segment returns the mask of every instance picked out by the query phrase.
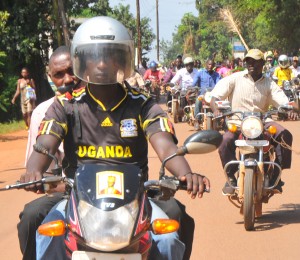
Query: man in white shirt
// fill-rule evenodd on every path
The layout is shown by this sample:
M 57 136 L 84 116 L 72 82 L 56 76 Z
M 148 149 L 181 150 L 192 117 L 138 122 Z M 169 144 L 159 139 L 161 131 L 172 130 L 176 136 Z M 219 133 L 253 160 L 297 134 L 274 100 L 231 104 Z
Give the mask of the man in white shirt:
M 177 71 L 177 72 L 173 78 L 172 77 L 171 83 L 175 84 L 180 85 L 181 89 L 181 90 L 185 90 L 190 86 L 192 86 L 194 76 L 195 76 L 198 71 L 195 67 L 194 69 L 194 62 L 192 57 L 186 57 L 184 60 L 184 65 L 185 67 Z
M 172 79 L 170 83 L 173 84 L 172 90 L 173 88 L 174 90 L 174 85 L 179 85 L 181 90 L 181 91 L 185 91 L 190 87 L 192 86 L 194 77 L 197 73 L 198 71 L 194 66 L 194 61 L 192 57 L 186 57 L 184 60 L 184 65 L 185 67 L 177 71 L 175 75 Z M 183 108 L 187 105 L 187 101 L 185 97 L 185 96 L 181 98 L 180 103 L 180 107 Z
M 291 66 L 290 65 L 290 69 L 292 69 L 292 74 L 294 77 L 298 77 L 296 76 L 300 75 L 300 66 L 298 66 L 298 57 L 296 56 L 293 57 L 293 62 Z

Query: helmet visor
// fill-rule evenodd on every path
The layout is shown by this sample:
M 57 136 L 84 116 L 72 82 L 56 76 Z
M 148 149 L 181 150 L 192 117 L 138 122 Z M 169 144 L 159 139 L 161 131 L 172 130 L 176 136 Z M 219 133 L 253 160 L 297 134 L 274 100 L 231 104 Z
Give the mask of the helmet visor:
M 74 74 L 79 78 L 86 82 L 94 84 L 114 84 L 118 82 L 121 83 L 127 78 L 131 75 L 133 68 L 133 57 L 132 48 L 128 45 L 124 44 L 110 43 L 94 43 L 92 44 L 86 44 L 74 46 L 72 56 Z

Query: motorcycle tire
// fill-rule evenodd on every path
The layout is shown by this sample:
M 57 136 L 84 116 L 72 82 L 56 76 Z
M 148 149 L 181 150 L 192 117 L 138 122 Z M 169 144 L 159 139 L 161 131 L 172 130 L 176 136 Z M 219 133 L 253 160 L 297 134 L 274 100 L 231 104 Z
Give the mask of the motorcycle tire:
M 254 187 L 255 181 L 254 168 L 245 168 L 245 172 L 244 191 L 244 201 L 243 208 L 244 222 L 244 226 L 247 231 L 250 231 L 254 229 L 255 217 L 255 206 L 254 202 L 255 190 L 254 191 L 255 185 Z

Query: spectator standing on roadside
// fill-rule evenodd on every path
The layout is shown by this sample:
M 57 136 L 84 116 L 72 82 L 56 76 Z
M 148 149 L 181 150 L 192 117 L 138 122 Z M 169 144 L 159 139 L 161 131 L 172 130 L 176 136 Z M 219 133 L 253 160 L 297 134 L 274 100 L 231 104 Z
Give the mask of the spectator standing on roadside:
M 18 78 L 16 91 L 11 101 L 13 105 L 14 104 L 15 104 L 16 99 L 20 94 L 21 96 L 21 109 L 24 121 L 26 125 L 26 130 L 29 129 L 30 125 L 31 116 L 33 111 L 35 107 L 35 98 L 34 98 L 35 94 L 34 89 L 35 91 L 35 83 L 33 79 L 30 76 L 28 68 L 24 67 L 23 67 L 21 71 L 21 78 Z M 33 90 L 34 96 L 29 96 L 29 91 L 31 94 Z

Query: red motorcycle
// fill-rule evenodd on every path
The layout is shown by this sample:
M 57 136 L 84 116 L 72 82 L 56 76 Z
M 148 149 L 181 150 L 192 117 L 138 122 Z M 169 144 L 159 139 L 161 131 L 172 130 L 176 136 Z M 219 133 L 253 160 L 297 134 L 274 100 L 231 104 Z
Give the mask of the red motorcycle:
M 41 183 L 45 184 L 63 182 L 69 187 L 69 193 L 67 204 L 65 221 L 59 220 L 43 224 L 39 227 L 38 232 L 43 235 L 52 236 L 59 236 L 64 235 L 67 255 L 74 260 L 79 259 L 121 259 L 136 260 L 147 259 L 152 245 L 151 231 L 155 234 L 164 234 L 178 230 L 179 224 L 176 220 L 166 219 L 156 219 L 151 223 L 151 214 L 152 208 L 149 200 L 149 196 L 154 200 L 168 200 L 180 189 L 186 190 L 186 185 L 173 177 L 165 176 L 165 166 L 166 162 L 176 156 L 182 156 L 188 153 L 206 153 L 216 150 L 223 138 L 217 131 L 203 131 L 192 135 L 185 141 L 184 146 L 180 147 L 176 153 L 170 156 L 163 161 L 159 175 L 159 180 L 146 180 L 139 167 L 132 165 L 108 165 L 86 164 L 80 166 L 76 172 L 74 180 L 65 177 L 57 176 L 46 177 L 39 181 L 10 185 L 1 190 L 20 188 L 36 183 Z M 38 151 L 49 155 L 45 149 L 34 149 Z

